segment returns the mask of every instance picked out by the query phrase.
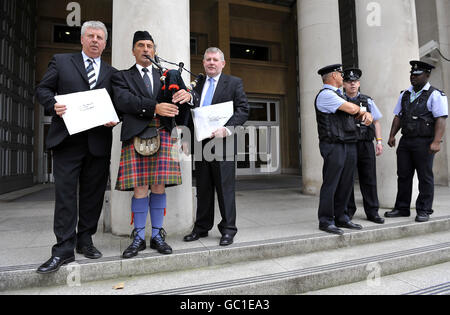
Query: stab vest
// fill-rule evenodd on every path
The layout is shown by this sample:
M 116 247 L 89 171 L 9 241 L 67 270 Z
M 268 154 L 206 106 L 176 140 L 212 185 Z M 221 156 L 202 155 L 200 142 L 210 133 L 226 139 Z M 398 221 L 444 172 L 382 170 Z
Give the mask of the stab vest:
M 427 109 L 427 103 L 432 93 L 436 90 L 433 86 L 428 90 L 424 90 L 419 97 L 415 99 L 411 104 L 410 100 L 411 92 L 409 91 L 404 92 L 401 102 L 402 108 L 400 118 L 401 121 L 402 135 L 406 137 L 433 137 L 435 132 L 435 119 L 432 113 Z
M 321 92 L 322 92 L 328 88 L 324 88 L 317 95 L 315 101 L 315 107 L 317 124 L 318 126 L 319 140 L 330 143 L 353 143 L 357 142 L 357 128 L 353 116 L 345 112 L 338 110 L 335 114 L 329 113 L 324 113 L 318 110 L 317 103 L 317 99 Z M 327 89 L 332 91 L 342 98 L 343 97 L 336 92 L 331 89 Z
M 375 127 L 373 123 L 369 126 L 364 125 L 361 121 L 355 119 L 355 123 L 357 127 L 357 137 L 358 141 L 372 141 L 375 137 Z M 367 112 L 371 113 L 371 110 L 369 106 L 369 99 L 371 99 L 369 96 L 361 94 L 360 93 L 356 99 L 352 100 L 347 96 L 347 101 L 348 101 L 357 105 L 361 107 L 365 107 Z

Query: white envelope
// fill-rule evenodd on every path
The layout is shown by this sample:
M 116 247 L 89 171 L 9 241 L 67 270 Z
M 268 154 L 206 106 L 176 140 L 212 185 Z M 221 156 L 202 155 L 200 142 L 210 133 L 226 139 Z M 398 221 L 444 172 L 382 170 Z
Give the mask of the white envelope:
M 222 103 L 201 107 L 196 108 L 191 110 L 195 129 L 195 133 L 197 141 L 201 141 L 205 139 L 210 138 L 213 132 L 222 127 L 226 124 L 233 115 L 234 112 L 233 103 L 234 102 L 230 101 L 228 102 Z
M 89 91 L 55 96 L 56 101 L 61 104 L 66 105 L 67 109 L 65 114 L 62 117 L 70 135 L 82 132 L 105 124 L 111 122 L 119 123 L 119 119 L 115 110 L 109 94 L 106 89 L 98 89 Z

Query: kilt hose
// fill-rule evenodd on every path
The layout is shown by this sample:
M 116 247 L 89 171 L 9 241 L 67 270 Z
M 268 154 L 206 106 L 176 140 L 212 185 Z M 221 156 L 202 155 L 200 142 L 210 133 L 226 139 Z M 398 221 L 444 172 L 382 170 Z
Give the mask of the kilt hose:
M 182 183 L 178 151 L 176 147 L 176 139 L 172 138 L 169 132 L 161 128 L 160 133 L 161 143 L 160 148 L 157 153 L 152 156 L 143 156 L 136 152 L 132 140 L 124 142 L 122 146 L 121 156 L 117 180 L 115 189 L 121 191 L 133 191 L 134 187 L 147 186 L 158 184 L 165 184 L 167 187 L 179 185 Z M 159 119 L 154 119 L 150 126 L 159 128 Z

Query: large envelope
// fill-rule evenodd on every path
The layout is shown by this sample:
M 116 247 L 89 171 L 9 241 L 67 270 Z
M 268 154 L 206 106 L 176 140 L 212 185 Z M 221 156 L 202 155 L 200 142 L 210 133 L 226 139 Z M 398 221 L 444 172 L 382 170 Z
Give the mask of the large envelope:
M 89 91 L 55 96 L 56 101 L 61 104 L 66 105 L 67 109 L 65 114 L 62 117 L 68 130 L 70 135 L 82 132 L 105 124 L 111 122 L 119 123 L 119 119 L 113 105 L 110 97 L 106 89 L 98 89 Z
M 196 108 L 191 110 L 195 129 L 195 133 L 197 141 L 202 141 L 202 140 L 210 138 L 213 132 L 222 127 L 226 124 L 233 115 L 234 112 L 233 103 L 232 101 L 228 102 L 222 103 Z

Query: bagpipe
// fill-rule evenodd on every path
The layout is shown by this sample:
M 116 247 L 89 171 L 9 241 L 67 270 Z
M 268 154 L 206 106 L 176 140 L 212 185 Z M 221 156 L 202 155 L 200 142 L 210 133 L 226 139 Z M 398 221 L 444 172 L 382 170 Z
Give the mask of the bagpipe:
M 159 70 L 161 75 L 160 80 L 162 84 L 159 92 L 156 99 L 158 103 L 172 103 L 172 98 L 174 94 L 180 90 L 184 89 L 189 92 L 195 88 L 201 80 L 205 78 L 205 75 L 202 73 L 195 75 L 184 67 L 183 61 L 177 64 L 163 59 L 156 55 L 154 59 L 147 55 L 145 57 L 153 63 Z M 183 69 L 195 78 L 187 87 L 183 80 L 181 76 Z M 161 65 L 161 61 L 165 63 L 171 64 L 177 66 L 179 69 L 166 69 Z

